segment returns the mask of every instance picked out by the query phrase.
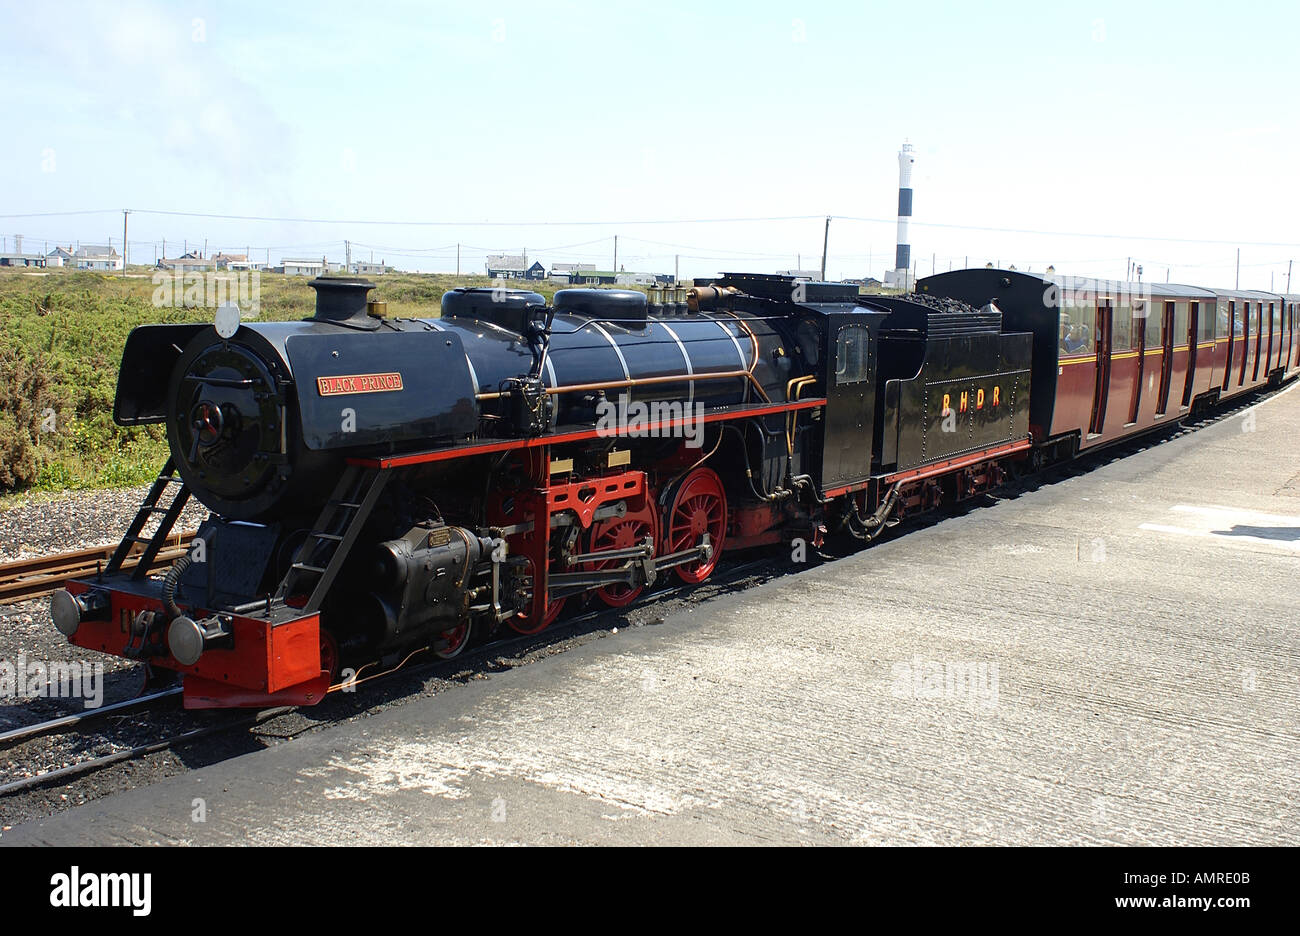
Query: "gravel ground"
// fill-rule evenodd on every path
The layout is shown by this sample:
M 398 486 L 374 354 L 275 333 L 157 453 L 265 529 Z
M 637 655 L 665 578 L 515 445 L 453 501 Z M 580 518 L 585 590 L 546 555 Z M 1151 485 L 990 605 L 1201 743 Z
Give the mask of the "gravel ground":
M 0 505 L 0 563 L 58 552 L 116 544 L 129 526 L 150 486 L 60 494 L 37 494 Z M 48 597 L 0 607 L 0 660 L 34 662 L 85 662 L 89 657 L 55 630 L 49 615 Z M 20 698 L 0 698 L 0 731 L 83 710 L 82 699 Z M 104 700 L 106 704 L 136 695 L 144 679 L 142 666 L 114 657 L 96 654 L 91 661 L 104 664 Z M 177 529 L 195 530 L 207 510 L 192 500 L 178 522 Z
M 140 487 L 55 494 L 41 493 L 0 502 L 0 563 L 55 553 L 104 545 L 116 545 L 134 517 L 149 489 L 149 484 Z M 195 529 L 207 510 L 191 500 L 177 525 L 180 530 Z

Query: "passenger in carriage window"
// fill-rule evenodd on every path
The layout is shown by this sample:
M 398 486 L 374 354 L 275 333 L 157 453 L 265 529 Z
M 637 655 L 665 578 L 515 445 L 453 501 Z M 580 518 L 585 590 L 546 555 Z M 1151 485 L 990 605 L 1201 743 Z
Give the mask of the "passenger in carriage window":
M 1083 325 L 1075 325 L 1071 330 L 1064 347 L 1067 353 L 1076 353 L 1085 352 L 1089 350 L 1086 338 L 1086 332 Z

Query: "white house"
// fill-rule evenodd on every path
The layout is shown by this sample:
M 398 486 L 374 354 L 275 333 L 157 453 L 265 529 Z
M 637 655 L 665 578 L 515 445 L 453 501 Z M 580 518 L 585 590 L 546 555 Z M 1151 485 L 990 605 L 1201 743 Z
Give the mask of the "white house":
M 77 269 L 86 270 L 110 271 L 123 269 L 123 258 L 112 246 L 92 245 L 86 245 L 80 247 L 73 256 L 73 264 Z
M 54 267 L 73 266 L 74 254 L 69 250 L 56 245 L 56 248 L 47 254 L 45 260 L 46 267 Z
M 291 259 L 285 258 L 283 262 L 283 271 L 286 275 L 319 276 L 325 272 L 325 262 L 321 259 Z

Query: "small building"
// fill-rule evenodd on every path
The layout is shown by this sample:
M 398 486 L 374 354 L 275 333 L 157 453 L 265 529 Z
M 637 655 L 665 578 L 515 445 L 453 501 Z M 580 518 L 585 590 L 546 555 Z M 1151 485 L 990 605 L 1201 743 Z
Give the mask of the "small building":
M 307 276 L 315 277 L 323 275 L 326 270 L 326 264 L 323 258 L 317 259 L 294 259 L 284 258 L 283 263 L 283 271 L 284 275 Z
M 112 271 L 123 269 L 123 257 L 110 245 L 85 245 L 79 247 L 73 256 L 73 266 L 80 270 Z
M 820 281 L 822 277 L 820 270 L 803 270 L 793 269 L 791 270 L 780 270 L 776 271 L 776 275 L 783 276 L 790 276 L 798 279 L 802 279 L 812 281 Z
M 575 271 L 569 274 L 569 284 L 574 285 L 615 285 L 619 274 L 612 271 L 585 270 L 581 271 Z
M 210 271 L 214 266 L 214 259 L 203 258 L 197 250 L 188 252 L 180 257 L 172 259 L 164 258 L 158 261 L 158 268 L 184 273 Z
M 226 270 L 249 269 L 248 259 L 246 254 L 227 254 L 222 251 L 217 254 L 212 256 L 211 261 L 215 270 Z
M 13 254 L 0 254 L 0 266 L 11 267 L 45 267 L 45 258 L 37 254 L 33 254 L 11 253 Z
M 382 260 L 378 263 L 371 261 L 354 261 L 352 273 L 359 275 L 380 275 L 393 272 L 393 268 L 387 265 Z
M 656 281 L 655 275 L 646 273 L 637 273 L 619 272 L 615 278 L 615 284 L 626 286 L 654 285 Z
M 596 264 L 554 263 L 551 268 L 548 278 L 553 281 L 567 284 L 575 281 L 573 277 L 577 274 L 596 271 Z
M 546 275 L 545 267 L 539 262 L 535 261 L 530 265 L 526 255 L 489 255 L 486 259 L 486 266 L 487 274 L 490 278 L 540 280 L 545 279 Z
M 73 265 L 74 255 L 70 248 L 66 249 L 56 245 L 56 248 L 48 253 L 45 258 L 45 266 L 50 267 L 61 267 Z

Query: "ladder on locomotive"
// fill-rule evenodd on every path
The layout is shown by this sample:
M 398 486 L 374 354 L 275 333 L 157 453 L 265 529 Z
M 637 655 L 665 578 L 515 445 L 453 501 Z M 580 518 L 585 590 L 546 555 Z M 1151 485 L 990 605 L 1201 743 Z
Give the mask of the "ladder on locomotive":
M 389 472 L 378 469 L 349 465 L 341 476 L 333 492 L 294 558 L 273 599 L 276 604 L 284 604 L 288 597 L 308 593 L 307 602 L 299 609 L 307 614 L 317 612 L 378 499 L 389 477 Z
M 118 571 L 136 545 L 144 545 L 144 551 L 131 574 L 132 580 L 142 580 L 148 573 L 156 557 L 168 540 L 174 526 L 190 497 L 190 491 L 176 470 L 174 458 L 169 458 L 144 500 L 131 524 L 113 554 L 104 572 L 110 574 Z M 151 536 L 143 536 L 142 532 L 150 519 L 156 516 L 162 517 Z M 159 502 L 172 485 L 177 486 L 165 506 L 160 506 Z

